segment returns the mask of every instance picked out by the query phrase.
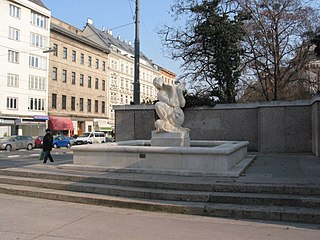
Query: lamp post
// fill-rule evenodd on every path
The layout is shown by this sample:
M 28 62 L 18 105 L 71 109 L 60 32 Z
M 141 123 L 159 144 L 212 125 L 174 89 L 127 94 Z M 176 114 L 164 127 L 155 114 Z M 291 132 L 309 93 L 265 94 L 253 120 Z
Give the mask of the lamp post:
M 134 68 L 134 104 L 136 105 L 140 104 L 140 83 L 139 79 L 140 55 L 140 42 L 139 35 L 140 15 L 140 0 L 136 0 L 136 9 L 135 14 L 136 12 L 135 23 L 135 49 Z

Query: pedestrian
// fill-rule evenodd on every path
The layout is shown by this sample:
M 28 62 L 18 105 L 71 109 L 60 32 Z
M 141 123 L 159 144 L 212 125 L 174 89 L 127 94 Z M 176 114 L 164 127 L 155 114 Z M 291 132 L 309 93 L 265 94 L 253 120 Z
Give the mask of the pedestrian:
M 54 162 L 54 161 L 52 157 L 50 151 L 51 153 L 53 141 L 53 137 L 49 128 L 47 130 L 46 128 L 46 133 L 43 139 L 43 151 L 45 152 L 44 156 L 44 160 L 43 163 L 46 163 L 48 158 L 49 158 L 50 162 Z

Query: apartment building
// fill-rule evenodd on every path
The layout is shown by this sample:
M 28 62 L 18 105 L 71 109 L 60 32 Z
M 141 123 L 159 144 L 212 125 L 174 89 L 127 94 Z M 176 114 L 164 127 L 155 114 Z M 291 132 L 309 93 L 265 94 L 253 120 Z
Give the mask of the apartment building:
M 94 27 L 92 19 L 89 19 L 83 31 L 83 35 L 95 42 L 110 49 L 108 78 L 110 83 L 109 106 L 109 116 L 114 122 L 114 117 L 113 106 L 116 105 L 130 104 L 133 100 L 134 67 L 134 48 L 131 42 L 118 36 L 119 37 L 114 37 L 111 30 L 100 30 Z M 142 53 L 140 55 L 140 98 L 141 102 L 152 100 L 156 100 L 157 92 L 153 84 L 153 79 L 160 76 L 159 66 L 155 64 Z
M 112 131 L 109 113 L 109 83 L 108 78 L 109 74 L 108 65 L 110 60 L 109 55 L 110 51 L 107 46 L 100 45 L 83 36 L 82 30 L 75 27 L 56 18 L 52 18 L 51 25 L 50 41 L 52 49 L 57 50 L 50 53 L 49 76 L 48 108 L 49 120 L 49 126 L 54 132 L 69 135 L 80 134 L 86 131 Z
M 169 84 L 173 85 L 175 82 L 176 74 L 162 67 L 159 67 L 160 74 L 161 78 L 163 78 L 165 83 L 168 84 Z
M 47 81 L 49 60 L 48 62 L 48 54 L 43 52 L 49 46 L 49 32 L 51 12 L 46 7 L 40 0 L 0 0 L 0 40 L 1 38 L 0 48 L 0 137 L 18 134 L 31 135 L 35 136 L 43 133 L 46 127 L 47 113 L 47 94 L 48 86 Z

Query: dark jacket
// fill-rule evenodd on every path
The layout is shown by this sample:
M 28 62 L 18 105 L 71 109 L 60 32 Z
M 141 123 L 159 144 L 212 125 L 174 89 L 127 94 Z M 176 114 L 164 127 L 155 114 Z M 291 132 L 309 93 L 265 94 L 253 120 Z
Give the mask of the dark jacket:
M 48 134 L 47 132 L 43 139 L 43 151 L 50 151 L 52 150 L 53 140 L 53 135 L 52 137 L 51 133 L 48 132 Z

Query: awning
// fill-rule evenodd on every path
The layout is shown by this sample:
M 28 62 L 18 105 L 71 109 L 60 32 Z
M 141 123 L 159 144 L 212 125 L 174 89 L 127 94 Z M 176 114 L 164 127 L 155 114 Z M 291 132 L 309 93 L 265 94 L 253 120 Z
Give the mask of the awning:
M 74 130 L 73 125 L 71 118 L 67 117 L 50 116 L 49 122 L 49 126 L 48 124 L 50 130 Z

